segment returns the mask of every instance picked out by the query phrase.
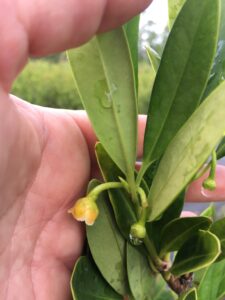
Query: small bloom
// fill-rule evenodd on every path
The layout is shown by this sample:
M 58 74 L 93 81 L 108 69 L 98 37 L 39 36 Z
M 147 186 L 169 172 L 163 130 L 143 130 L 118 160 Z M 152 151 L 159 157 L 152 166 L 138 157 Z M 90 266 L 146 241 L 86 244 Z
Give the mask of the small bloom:
M 99 211 L 95 201 L 94 202 L 93 198 L 87 196 L 78 200 L 75 204 L 68 212 L 72 214 L 75 219 L 79 221 L 86 221 L 84 222 L 88 225 L 93 225 L 97 217 L 98 217 Z

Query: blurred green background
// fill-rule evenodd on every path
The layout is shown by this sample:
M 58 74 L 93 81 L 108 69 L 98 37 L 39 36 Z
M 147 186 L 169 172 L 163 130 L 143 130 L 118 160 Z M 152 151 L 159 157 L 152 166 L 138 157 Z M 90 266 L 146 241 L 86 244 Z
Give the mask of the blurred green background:
M 15 82 L 12 89 L 11 93 L 34 104 L 57 108 L 82 109 L 82 105 L 74 85 L 71 71 L 65 53 L 62 53 L 40 59 L 31 59 L 25 68 Z M 150 95 L 154 79 L 154 73 L 147 58 L 146 53 L 145 46 L 149 45 L 160 54 L 161 54 L 167 35 L 166 29 L 160 33 L 156 33 L 155 24 L 154 22 L 150 20 L 140 27 L 139 52 L 139 99 L 138 103 L 139 113 L 145 113 L 147 112 Z
M 15 82 L 11 93 L 17 96 L 32 103 L 44 106 L 59 108 L 77 109 L 81 109 L 82 105 L 76 92 L 70 67 L 65 58 L 58 61 L 56 61 L 49 59 L 45 59 L 31 60 Z M 142 113 L 146 112 L 154 76 L 149 64 L 145 62 L 141 62 L 139 68 L 140 77 L 139 84 L 139 111 Z

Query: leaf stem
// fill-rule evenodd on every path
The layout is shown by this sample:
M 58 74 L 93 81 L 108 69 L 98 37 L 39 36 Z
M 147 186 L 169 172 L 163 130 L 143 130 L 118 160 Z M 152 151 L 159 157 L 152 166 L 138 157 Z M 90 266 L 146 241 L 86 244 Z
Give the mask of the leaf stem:
M 197 174 L 193 177 L 192 182 L 199 179 L 201 177 L 207 172 L 210 167 L 211 162 L 209 162 L 203 169 L 199 170 Z
M 145 191 L 140 187 L 139 188 L 138 186 L 137 191 L 140 197 L 141 205 L 142 208 L 146 208 L 148 207 L 148 203 Z M 146 220 L 146 215 L 145 217 L 145 222 Z
M 128 192 L 130 192 L 133 203 L 137 205 L 138 203 L 137 191 L 136 184 L 133 172 L 128 172 L 127 176 L 127 180 L 129 187 L 130 191 Z
M 217 162 L 217 155 L 215 149 L 212 153 L 212 158 L 208 164 L 201 170 L 195 175 L 192 181 L 196 180 L 203 176 L 208 170 L 210 168 L 211 168 L 210 171 L 209 178 L 210 178 L 214 179 L 215 177 L 216 168 Z
M 205 179 L 202 184 L 203 188 L 211 191 L 215 190 L 216 186 L 215 175 L 216 177 L 216 171 L 217 159 L 217 155 L 215 149 L 212 153 L 211 165 L 210 172 L 208 178 Z
M 212 153 L 211 167 L 210 171 L 209 178 L 214 179 L 215 179 L 216 172 L 217 160 L 217 155 L 215 149 Z
M 165 271 L 166 268 L 167 270 L 167 262 L 164 261 L 160 259 L 160 257 L 158 255 L 154 245 L 149 237 L 146 234 L 146 237 L 144 239 L 144 243 L 151 259 L 153 262 L 156 268 L 159 272 Z
M 141 181 L 146 171 L 148 166 L 147 167 L 142 164 L 142 165 L 137 175 L 136 182 L 136 186 L 140 186 Z

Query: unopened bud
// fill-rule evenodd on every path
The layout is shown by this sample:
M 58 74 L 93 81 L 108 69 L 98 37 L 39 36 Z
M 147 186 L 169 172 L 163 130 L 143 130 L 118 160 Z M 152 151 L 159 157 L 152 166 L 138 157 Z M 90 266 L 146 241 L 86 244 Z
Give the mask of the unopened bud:
M 204 181 L 202 185 L 205 189 L 212 191 L 215 190 L 216 186 L 216 183 L 214 179 L 208 178 L 205 180 Z
M 130 232 L 131 236 L 135 238 L 139 238 L 141 239 L 145 238 L 146 234 L 146 230 L 145 226 L 139 223 L 136 223 L 132 225 L 131 228 Z

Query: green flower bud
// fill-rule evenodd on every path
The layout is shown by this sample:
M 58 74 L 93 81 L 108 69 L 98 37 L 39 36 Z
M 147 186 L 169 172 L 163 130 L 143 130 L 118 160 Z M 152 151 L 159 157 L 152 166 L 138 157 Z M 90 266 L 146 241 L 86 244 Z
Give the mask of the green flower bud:
M 144 239 L 146 235 L 146 229 L 144 225 L 139 223 L 136 223 L 132 225 L 131 228 L 130 233 L 132 237 L 137 238 Z
M 216 187 L 216 183 L 214 179 L 211 179 L 210 177 L 205 180 L 204 181 L 202 185 L 205 189 L 212 191 L 215 190 Z

